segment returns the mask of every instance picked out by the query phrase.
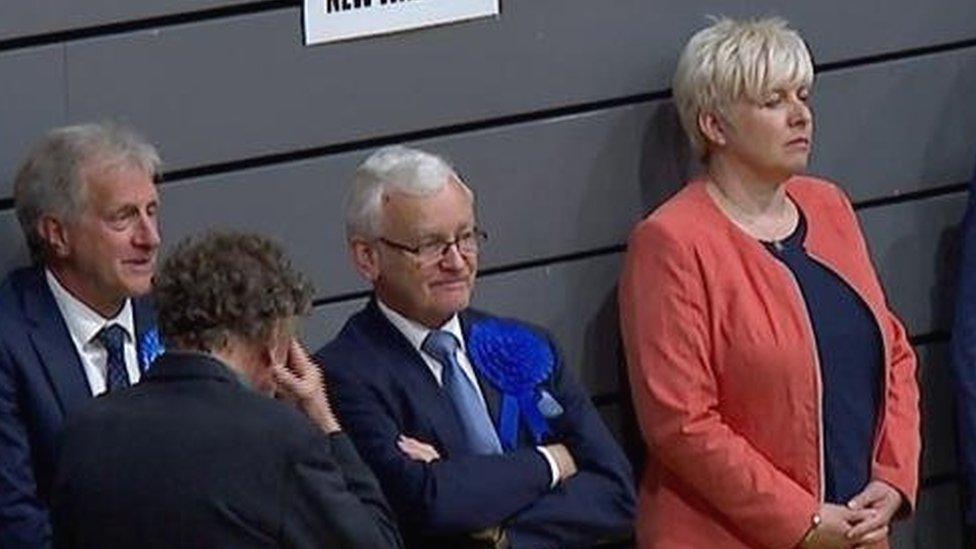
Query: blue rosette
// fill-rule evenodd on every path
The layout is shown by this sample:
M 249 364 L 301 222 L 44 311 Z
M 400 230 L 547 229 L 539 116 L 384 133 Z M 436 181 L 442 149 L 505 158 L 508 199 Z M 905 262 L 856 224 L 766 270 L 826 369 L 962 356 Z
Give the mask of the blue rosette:
M 139 363 L 143 371 L 147 370 L 154 360 L 165 352 L 165 348 L 159 335 L 158 330 L 154 327 L 143 334 L 139 342 L 138 347 Z
M 498 429 L 500 442 L 505 450 L 516 449 L 520 422 L 524 420 L 536 443 L 540 443 L 550 432 L 545 416 L 540 408 L 541 400 L 548 404 L 554 401 L 548 393 L 539 389 L 538 385 L 550 378 L 555 366 L 555 357 L 547 341 L 536 333 L 520 324 L 500 319 L 486 319 L 472 325 L 468 334 L 467 350 L 473 365 L 502 395 L 500 418 Z

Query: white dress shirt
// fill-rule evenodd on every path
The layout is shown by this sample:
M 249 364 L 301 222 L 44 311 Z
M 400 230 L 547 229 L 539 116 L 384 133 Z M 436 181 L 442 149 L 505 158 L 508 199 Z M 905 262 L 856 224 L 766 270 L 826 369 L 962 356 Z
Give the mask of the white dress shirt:
M 419 354 L 439 385 L 442 385 L 442 377 L 443 367 L 434 357 L 423 351 L 422 345 L 431 330 L 425 326 L 402 315 L 377 299 L 377 305 L 386 318 L 403 334 Z M 450 333 L 456 337 L 459 343 L 458 352 L 455 357 L 464 374 L 471 382 L 480 398 L 480 403 L 490 417 L 486 402 L 474 372 L 473 366 L 466 354 L 466 345 L 458 316 L 456 313 L 438 329 Z M 550 487 L 554 487 L 559 482 L 559 469 L 554 458 L 544 447 L 538 446 L 537 449 L 547 461 L 550 471 Z
M 138 382 L 141 373 L 138 365 L 133 312 L 131 299 L 127 299 L 121 310 L 114 318 L 106 319 L 65 289 L 50 270 L 45 269 L 46 280 L 68 329 L 70 335 L 81 362 L 91 392 L 94 397 L 106 391 L 108 352 L 95 337 L 103 327 L 112 324 L 119 324 L 125 331 L 123 351 L 128 377 L 131 384 Z

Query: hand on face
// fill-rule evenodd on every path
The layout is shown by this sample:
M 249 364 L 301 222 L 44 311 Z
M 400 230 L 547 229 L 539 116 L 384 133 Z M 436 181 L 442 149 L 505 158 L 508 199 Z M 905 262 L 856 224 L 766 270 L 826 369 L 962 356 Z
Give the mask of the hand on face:
M 285 363 L 272 365 L 272 373 L 277 384 L 275 397 L 294 403 L 298 408 L 327 433 L 339 432 L 341 428 L 329 402 L 320 368 L 314 363 L 306 351 L 296 339 L 292 339 L 289 346 Z

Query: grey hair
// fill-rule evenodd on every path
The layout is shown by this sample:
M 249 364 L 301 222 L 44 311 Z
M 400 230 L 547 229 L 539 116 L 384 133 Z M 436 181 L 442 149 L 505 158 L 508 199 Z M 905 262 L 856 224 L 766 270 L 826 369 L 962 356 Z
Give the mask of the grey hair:
M 379 234 L 380 208 L 384 195 L 394 191 L 417 197 L 430 196 L 441 190 L 453 176 L 472 199 L 473 194 L 450 164 L 440 156 L 417 149 L 396 145 L 381 148 L 369 156 L 356 170 L 352 189 L 346 204 L 346 229 L 347 239 L 356 236 L 373 238 Z
M 785 85 L 810 86 L 813 81 L 813 64 L 808 48 L 796 31 L 788 27 L 786 21 L 777 17 L 739 21 L 723 17 L 714 19 L 713 24 L 699 31 L 691 37 L 681 54 L 673 81 L 673 95 L 683 128 L 699 156 L 704 159 L 708 155 L 707 142 L 698 125 L 699 113 L 710 112 L 725 115 L 729 106 L 742 97 L 758 102 L 772 89 Z
M 14 185 L 14 198 L 16 213 L 32 257 L 37 262 L 43 261 L 47 246 L 38 230 L 38 220 L 45 215 L 52 215 L 62 220 L 76 220 L 85 207 L 87 194 L 83 179 L 83 170 L 96 162 L 137 167 L 155 179 L 162 163 L 155 147 L 129 128 L 110 122 L 102 122 L 61 127 L 49 131 L 33 148 L 17 173 Z

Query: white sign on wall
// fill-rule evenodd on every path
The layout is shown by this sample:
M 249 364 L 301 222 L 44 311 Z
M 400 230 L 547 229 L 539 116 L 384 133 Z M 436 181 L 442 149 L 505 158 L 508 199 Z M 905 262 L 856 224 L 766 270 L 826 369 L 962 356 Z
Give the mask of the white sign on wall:
M 306 45 L 329 42 L 456 22 L 499 14 L 499 0 L 304 0 L 304 28 Z

